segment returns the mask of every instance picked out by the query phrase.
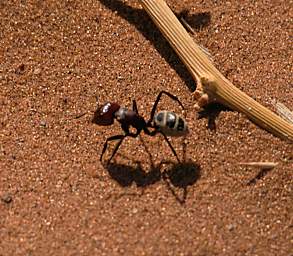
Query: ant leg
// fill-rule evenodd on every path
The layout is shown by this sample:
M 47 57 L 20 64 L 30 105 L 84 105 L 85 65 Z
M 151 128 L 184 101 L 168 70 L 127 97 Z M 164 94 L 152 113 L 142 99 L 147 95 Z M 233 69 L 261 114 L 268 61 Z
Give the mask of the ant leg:
M 158 104 L 160 100 L 162 95 L 164 94 L 168 96 L 173 100 L 177 102 L 182 108 L 183 110 L 184 108 L 184 106 L 183 105 L 178 98 L 170 93 L 165 91 L 161 91 L 158 95 L 153 106 L 151 113 L 150 118 L 148 122 L 149 123 L 151 123 L 154 117 L 155 112 Z
M 154 136 L 158 133 L 161 133 L 163 136 L 165 140 L 171 149 L 174 155 L 179 163 L 181 162 L 175 150 L 165 134 L 164 133 L 157 130 L 156 129 L 152 131 L 150 131 L 146 128 L 144 128 L 144 132 L 148 135 L 150 136 Z
M 178 162 L 180 163 L 180 161 L 177 154 L 175 150 L 171 144 L 167 137 L 164 133 L 160 132 L 163 136 L 165 140 L 168 144 L 172 151 Z
M 112 154 L 108 161 L 108 164 L 110 162 L 118 150 L 123 141 L 127 135 L 124 135 L 116 145 Z
M 112 155 L 108 161 L 108 163 L 110 162 L 115 155 L 123 141 L 126 137 L 130 137 L 135 138 L 140 134 L 141 130 L 139 130 L 135 133 L 128 133 L 124 135 L 119 135 L 111 137 L 111 138 L 116 137 L 112 140 L 119 139 L 121 140 L 116 144 L 116 145 L 112 154 Z
M 107 138 L 106 142 L 104 144 L 102 152 L 100 157 L 100 161 L 102 161 L 103 156 L 107 148 L 108 144 L 109 141 L 118 140 L 122 141 L 120 143 L 121 145 L 123 138 L 124 140 L 125 135 L 116 135 L 108 138 Z M 113 156 L 112 154 L 112 156 L 111 159 Z
M 148 123 L 146 127 L 143 128 L 145 134 L 149 135 L 150 136 L 155 136 L 159 131 L 155 129 L 152 125 L 151 123 Z M 151 131 L 147 128 L 154 128 L 154 129 L 155 130 Z
M 133 100 L 133 111 L 137 113 L 138 115 L 138 110 L 136 100 Z

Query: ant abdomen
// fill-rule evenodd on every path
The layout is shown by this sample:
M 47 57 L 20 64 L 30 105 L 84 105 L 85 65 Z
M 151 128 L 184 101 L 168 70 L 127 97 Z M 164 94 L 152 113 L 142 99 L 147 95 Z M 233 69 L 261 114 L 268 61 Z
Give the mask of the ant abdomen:
M 177 137 L 182 136 L 188 134 L 188 128 L 187 123 L 182 117 L 175 113 L 170 111 L 159 111 L 154 117 L 154 124 L 156 128 L 167 136 Z

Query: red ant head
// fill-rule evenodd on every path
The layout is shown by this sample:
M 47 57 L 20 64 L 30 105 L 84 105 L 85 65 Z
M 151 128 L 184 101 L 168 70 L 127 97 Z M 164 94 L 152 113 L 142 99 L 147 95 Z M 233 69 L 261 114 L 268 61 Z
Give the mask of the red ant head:
M 117 103 L 112 103 L 108 102 L 103 105 L 98 107 L 99 108 L 95 111 L 94 116 L 92 120 L 92 122 L 98 125 L 106 126 L 111 125 L 114 123 L 115 115 L 114 115 L 116 111 L 118 111 L 120 107 Z

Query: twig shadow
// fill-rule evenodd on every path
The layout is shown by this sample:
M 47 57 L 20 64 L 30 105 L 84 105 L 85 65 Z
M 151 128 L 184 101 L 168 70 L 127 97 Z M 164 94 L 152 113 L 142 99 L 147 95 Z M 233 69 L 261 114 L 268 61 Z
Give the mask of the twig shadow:
M 119 0 L 99 0 L 104 6 L 116 13 L 121 17 L 126 20 L 137 28 L 147 40 L 149 40 L 160 54 L 166 61 L 177 73 L 186 84 L 190 91 L 195 91 L 196 87 L 196 83 L 186 68 L 182 63 L 177 55 L 170 46 L 166 39 L 165 39 L 144 10 L 131 7 Z M 209 25 L 211 18 L 209 13 L 201 13 L 194 15 L 188 15 L 188 12 L 186 10 L 177 15 L 184 16 L 185 20 L 189 22 L 192 27 L 196 30 L 200 29 L 208 25 Z
M 198 31 L 204 27 L 209 25 L 211 21 L 211 16 L 210 12 L 204 12 L 190 15 L 188 10 L 186 8 L 176 15 L 179 19 L 179 20 L 184 19 L 192 29 L 197 30 L 199 30 Z
M 216 120 L 219 116 L 221 112 L 226 111 L 233 111 L 233 110 L 226 106 L 220 103 L 211 103 L 204 107 L 204 108 L 202 111 L 198 112 L 198 119 L 203 119 L 203 118 L 207 119 L 208 123 L 208 128 L 211 130 L 216 130 Z
M 258 172 L 256 176 L 251 179 L 247 182 L 247 185 L 252 185 L 256 184 L 259 180 L 266 176 L 273 168 L 266 168 L 262 169 Z

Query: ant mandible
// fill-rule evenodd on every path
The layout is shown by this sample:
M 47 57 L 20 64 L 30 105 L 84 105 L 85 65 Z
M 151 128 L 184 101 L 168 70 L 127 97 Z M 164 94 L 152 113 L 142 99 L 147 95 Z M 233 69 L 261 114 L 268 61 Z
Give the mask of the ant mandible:
M 184 109 L 183 105 L 177 97 L 165 91 L 161 91 L 158 95 L 151 111 L 150 118 L 147 122 L 140 114 L 139 116 L 137 105 L 135 100 L 133 100 L 133 106 L 132 110 L 122 107 L 117 102 L 108 102 L 98 108 L 95 112 L 92 121 L 94 123 L 101 126 L 109 126 L 113 124 L 115 119 L 119 122 L 124 133 L 125 134 L 116 135 L 109 137 L 104 144 L 100 159 L 101 162 L 109 141 L 119 140 L 108 162 L 109 163 L 116 153 L 125 138 L 130 137 L 136 138 L 142 131 L 149 136 L 154 136 L 158 133 L 162 134 L 177 160 L 180 161 L 175 150 L 168 139 L 167 136 L 177 137 L 186 135 L 188 132 L 187 122 L 181 117 L 175 113 L 167 110 L 161 111 L 155 114 L 157 107 L 162 95 L 164 94 L 168 96 L 173 100 L 179 103 L 180 106 Z M 137 131 L 134 133 L 129 130 L 132 125 Z M 154 129 L 151 131 L 148 129 L 150 128 Z

